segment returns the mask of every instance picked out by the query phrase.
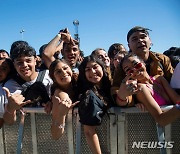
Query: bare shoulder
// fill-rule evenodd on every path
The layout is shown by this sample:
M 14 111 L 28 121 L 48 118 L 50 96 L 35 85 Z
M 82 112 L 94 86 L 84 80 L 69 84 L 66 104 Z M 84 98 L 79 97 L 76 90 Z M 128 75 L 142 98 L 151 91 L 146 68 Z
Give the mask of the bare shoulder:
M 56 96 L 60 98 L 61 99 L 65 99 L 69 98 L 69 95 L 65 92 L 59 89 L 58 89 L 56 90 L 55 91 L 54 96 Z
M 163 76 L 159 75 L 155 75 L 154 78 L 156 81 L 160 83 L 161 82 L 165 80 L 166 80 Z

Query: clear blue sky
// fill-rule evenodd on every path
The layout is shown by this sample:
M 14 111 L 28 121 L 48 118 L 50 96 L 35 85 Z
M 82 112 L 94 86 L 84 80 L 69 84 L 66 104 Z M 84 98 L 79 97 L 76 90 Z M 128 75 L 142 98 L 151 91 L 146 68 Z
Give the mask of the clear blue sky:
M 85 55 L 89 55 L 91 51 L 98 47 L 101 47 L 107 50 L 111 44 L 118 42 L 124 44 L 128 49 L 126 38 L 127 31 L 137 25 L 143 26 L 151 29 L 150 36 L 153 43 L 152 51 L 153 50 L 161 53 L 172 46 L 180 46 L 180 0 L 88 0 L 90 1 L 82 0 L 71 1 L 69 0 L 65 1 L 59 0 L 0 0 L 0 49 L 10 50 L 10 46 L 14 41 L 21 40 L 22 37 L 19 31 L 23 28 L 25 31 L 23 36 L 24 40 L 29 42 L 29 44 L 35 48 L 38 54 L 40 46 L 48 42 L 57 34 L 60 29 L 67 27 L 72 35 L 74 37 L 75 29 L 73 23 L 73 19 L 78 19 L 80 23 L 79 27 L 80 45 L 81 49 L 84 51 Z

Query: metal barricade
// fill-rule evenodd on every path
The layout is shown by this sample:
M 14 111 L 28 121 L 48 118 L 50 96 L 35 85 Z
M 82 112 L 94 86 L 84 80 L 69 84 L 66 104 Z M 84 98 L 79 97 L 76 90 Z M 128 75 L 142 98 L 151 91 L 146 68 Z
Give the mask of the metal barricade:
M 105 116 L 101 125 L 97 127 L 97 131 L 102 151 L 103 154 L 141 154 L 150 153 L 158 154 L 163 153 L 163 149 L 168 154 L 180 154 L 180 137 L 179 133 L 180 127 L 180 119 L 162 129 L 161 127 L 157 127 L 155 122 L 151 115 L 147 112 L 142 112 L 138 109 L 134 107 L 125 109 L 118 107 L 114 107 L 109 110 L 109 116 Z M 23 115 L 17 112 L 17 120 L 15 124 L 11 126 L 6 125 L 1 129 L 0 134 L 0 148 L 1 146 L 0 154 L 18 153 L 27 154 L 50 154 L 89 154 L 91 153 L 86 141 L 84 134 L 82 125 L 80 123 L 77 108 L 69 112 L 66 120 L 66 124 L 65 131 L 63 135 L 59 140 L 55 140 L 51 139 L 51 134 L 50 130 L 51 124 L 51 116 L 44 113 L 43 108 L 23 108 L 26 112 L 23 126 Z M 149 141 L 150 142 L 156 141 L 163 140 L 164 138 L 158 138 L 157 132 L 159 132 L 159 137 L 163 137 L 161 134 L 165 134 L 165 141 L 173 141 L 173 149 L 148 148 L 141 148 L 133 147 L 133 142 Z M 162 109 L 170 109 L 168 108 L 167 107 Z

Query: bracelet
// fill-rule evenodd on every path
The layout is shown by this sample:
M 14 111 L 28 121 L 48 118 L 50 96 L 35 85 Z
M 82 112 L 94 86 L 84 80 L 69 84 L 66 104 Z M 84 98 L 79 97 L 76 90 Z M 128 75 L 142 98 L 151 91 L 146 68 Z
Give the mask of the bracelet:
M 176 109 L 180 110 L 180 104 L 176 104 L 175 107 Z
M 14 113 L 10 113 L 12 112 L 8 111 L 7 106 L 6 104 L 5 111 L 6 112 L 11 115 L 15 114 Z
M 65 123 L 63 123 L 59 125 L 57 121 L 53 121 L 53 125 L 57 126 L 60 130 L 61 129 L 65 128 Z

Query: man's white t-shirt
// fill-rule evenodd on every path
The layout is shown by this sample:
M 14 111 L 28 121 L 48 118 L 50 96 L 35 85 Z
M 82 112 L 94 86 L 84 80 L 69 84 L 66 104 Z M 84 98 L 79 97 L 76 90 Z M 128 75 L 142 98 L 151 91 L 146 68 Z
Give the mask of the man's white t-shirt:
M 11 94 L 17 93 L 19 94 L 21 93 L 23 89 L 21 85 L 18 84 L 15 80 L 11 79 L 9 80 L 5 83 L 4 87 L 7 87 L 9 90 Z M 49 98 L 51 95 L 51 86 L 53 83 L 53 82 L 49 75 L 49 70 L 46 70 L 43 80 L 43 82 L 41 82 L 45 85 L 48 95 L 49 93 Z M 37 77 L 33 80 L 25 83 L 29 83 L 27 84 L 30 85 L 34 83 L 35 83 L 35 82 L 37 78 Z M 8 101 L 6 97 L 5 100 L 4 104 L 8 103 Z

